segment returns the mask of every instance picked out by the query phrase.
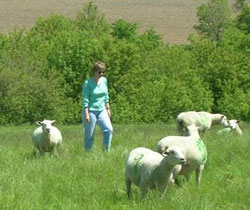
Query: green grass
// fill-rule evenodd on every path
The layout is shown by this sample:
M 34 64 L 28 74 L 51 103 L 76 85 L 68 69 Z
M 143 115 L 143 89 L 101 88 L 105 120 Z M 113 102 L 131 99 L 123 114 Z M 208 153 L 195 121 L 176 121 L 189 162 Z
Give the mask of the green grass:
M 244 136 L 231 135 L 221 136 L 216 135 L 217 127 L 210 130 L 203 138 L 208 150 L 208 161 L 204 171 L 200 187 L 196 186 L 193 175 L 189 183 L 185 183 L 180 187 L 170 187 L 162 200 L 157 191 L 149 191 L 147 198 L 141 201 L 138 188 L 132 185 L 132 196 L 130 200 L 126 197 L 124 178 L 124 168 L 126 156 L 130 150 L 139 146 L 143 146 L 154 149 L 159 139 L 167 135 L 175 134 L 175 124 L 145 125 L 114 125 L 114 136 L 111 153 L 106 153 L 102 148 L 100 128 L 97 128 L 93 152 L 84 152 L 82 126 L 58 126 L 63 133 L 65 154 L 58 158 L 47 155 L 43 158 L 33 158 L 32 153 L 33 148 L 31 140 L 31 134 L 35 127 L 31 126 L 9 127 L 0 127 L 0 209 L 7 210 L 12 209 L 29 210 L 52 209 L 73 210 L 82 209 L 87 210 L 110 209 L 145 210 L 159 209 L 190 210 L 206 210 L 223 209 L 227 210 L 250 209 L 250 136 L 250 127 L 246 122 L 243 126 Z

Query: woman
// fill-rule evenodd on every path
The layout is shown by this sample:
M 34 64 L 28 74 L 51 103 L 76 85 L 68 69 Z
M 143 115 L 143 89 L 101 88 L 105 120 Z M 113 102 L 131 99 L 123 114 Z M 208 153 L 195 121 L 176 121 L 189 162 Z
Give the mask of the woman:
M 107 151 L 110 151 L 110 149 L 113 133 L 113 129 L 110 118 L 111 114 L 109 103 L 109 97 L 108 92 L 107 79 L 103 75 L 106 69 L 105 64 L 99 61 L 94 64 L 93 71 L 93 76 L 88 79 L 84 82 L 83 89 L 83 121 L 85 132 L 85 150 L 89 150 L 93 147 L 94 133 L 96 123 L 99 125 L 103 134 L 103 143 Z

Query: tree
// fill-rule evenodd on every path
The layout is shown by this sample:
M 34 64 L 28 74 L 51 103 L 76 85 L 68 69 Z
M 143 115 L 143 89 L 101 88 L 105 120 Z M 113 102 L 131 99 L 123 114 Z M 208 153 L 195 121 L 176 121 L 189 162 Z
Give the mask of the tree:
M 137 35 L 138 24 L 136 23 L 129 23 L 122 19 L 120 19 L 114 23 L 112 27 L 113 31 L 112 30 L 112 35 L 120 39 L 124 38 L 129 40 L 133 40 Z
M 204 4 L 197 8 L 197 15 L 199 20 L 198 24 L 194 26 L 194 29 L 199 33 L 203 35 L 207 38 L 214 41 L 221 41 L 223 32 L 231 25 L 231 10 L 228 4 L 228 0 L 211 0 L 208 4 Z
M 244 6 L 242 10 L 238 16 L 237 15 L 236 21 L 236 25 L 239 29 L 247 34 L 249 34 L 250 32 L 250 6 Z
M 82 11 L 77 14 L 76 18 L 76 22 L 80 29 L 81 28 L 83 30 L 87 30 L 92 32 L 93 34 L 101 36 L 100 35 L 104 32 L 108 32 L 110 28 L 109 23 L 106 21 L 105 16 L 104 14 L 103 14 L 99 11 L 97 6 L 91 1 L 83 7 Z
M 241 10 L 246 6 L 248 5 L 250 1 L 248 0 L 235 0 L 235 4 L 233 5 L 236 11 L 240 11 Z

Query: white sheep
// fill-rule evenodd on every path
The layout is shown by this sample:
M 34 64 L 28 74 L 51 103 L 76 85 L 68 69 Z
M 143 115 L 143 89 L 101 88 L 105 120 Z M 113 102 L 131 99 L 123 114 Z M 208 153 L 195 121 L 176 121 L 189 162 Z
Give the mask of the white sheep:
M 232 119 L 234 120 L 229 120 L 228 122 L 228 126 L 222 129 L 217 132 L 219 134 L 227 134 L 231 132 L 233 129 L 238 135 L 242 135 L 243 133 L 239 125 L 240 120 L 239 122 L 239 120 Z
M 147 193 L 148 189 L 158 189 L 162 197 L 166 190 L 170 179 L 171 179 L 173 169 L 176 164 L 181 164 L 185 163 L 185 157 L 182 152 L 180 148 L 174 146 L 169 148 L 161 154 L 158 153 L 146 148 L 142 147 L 137 148 L 131 151 L 129 154 L 126 162 L 125 177 L 127 192 L 128 197 L 130 197 L 131 188 L 131 184 L 133 183 L 140 188 L 141 198 L 145 197 L 146 193 Z
M 36 128 L 32 135 L 32 137 L 33 143 L 35 148 L 38 149 L 42 157 L 43 155 L 44 157 L 45 152 L 49 152 L 52 154 L 54 150 L 55 147 L 60 147 L 60 146 L 62 143 L 62 137 L 61 133 L 58 128 L 54 127 L 53 124 L 56 121 L 54 120 L 44 120 L 42 121 L 38 121 L 35 123 L 41 126 L 37 128 Z
M 186 164 L 181 166 L 182 165 L 177 165 L 174 170 L 173 173 L 173 181 L 172 179 L 173 183 L 177 177 L 178 174 L 183 175 L 184 175 L 187 181 L 189 180 L 191 172 L 196 171 L 196 183 L 199 184 L 201 179 L 202 172 L 204 168 L 205 164 L 207 160 L 207 150 L 205 145 L 202 140 L 201 140 L 199 135 L 198 128 L 197 127 L 193 125 L 189 125 L 187 128 L 190 135 L 191 136 L 168 136 L 160 140 L 157 145 L 157 152 L 161 153 L 165 151 L 167 149 L 173 146 L 177 146 L 181 148 L 186 158 Z
M 188 126 L 193 124 L 194 125 L 197 127 L 198 127 L 200 135 L 204 134 L 204 132 L 211 128 L 211 126 L 218 124 L 222 124 L 224 126 L 228 126 L 228 123 L 227 118 L 225 115 L 216 113 L 217 114 L 214 114 L 202 111 L 201 112 L 191 111 L 186 111 L 188 112 L 183 112 L 178 115 L 176 119 L 177 123 L 177 128 L 178 132 L 182 135 L 186 135 L 187 134 L 185 128 Z

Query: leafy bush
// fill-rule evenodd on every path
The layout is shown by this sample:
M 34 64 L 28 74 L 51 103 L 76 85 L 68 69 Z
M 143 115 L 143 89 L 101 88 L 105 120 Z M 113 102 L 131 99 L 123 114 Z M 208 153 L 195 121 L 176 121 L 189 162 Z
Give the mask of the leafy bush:
M 129 23 L 122 19 L 120 19 L 113 24 L 112 29 L 113 29 L 112 34 L 113 36 L 119 38 L 117 39 L 121 39 L 123 38 L 128 40 L 132 40 L 136 38 L 137 34 L 138 24 L 134 23 Z
M 235 89 L 234 91 L 228 92 L 224 92 L 223 95 L 218 102 L 218 110 L 224 113 L 229 117 L 248 121 L 249 120 L 250 110 L 250 93 L 248 89 L 248 91 L 244 91 L 240 89 Z
M 202 4 L 197 10 L 197 14 L 199 21 L 194 27 L 198 32 L 206 37 L 211 40 L 216 41 L 221 41 L 223 32 L 231 25 L 231 10 L 228 4 L 228 0 L 212 0 L 206 4 Z
M 248 34 L 250 33 L 250 5 L 245 5 L 238 16 L 237 16 L 236 20 L 236 24 L 239 29 Z
M 230 20 L 227 12 L 222 14 L 222 25 L 216 26 L 207 38 L 197 35 L 189 35 L 190 44 L 185 46 L 179 45 L 171 46 L 164 42 L 154 29 L 150 29 L 141 34 L 137 33 L 138 24 L 119 20 L 112 24 L 108 23 L 95 5 L 91 2 L 78 13 L 75 19 L 67 18 L 60 15 L 52 15 L 46 18 L 40 18 L 31 29 L 14 31 L 6 35 L 0 34 L 0 107 L 2 111 L 0 118 L 0 124 L 15 124 L 30 123 L 43 118 L 53 118 L 62 123 L 81 123 L 82 84 L 91 74 L 92 64 L 99 59 L 107 64 L 106 76 L 108 81 L 112 112 L 113 122 L 124 123 L 137 123 L 166 122 L 176 117 L 179 112 L 190 110 L 200 110 L 224 113 L 231 117 L 249 120 L 249 101 L 243 98 L 249 98 L 250 88 L 250 54 L 249 35 L 242 25 L 247 18 L 248 12 L 243 10 L 235 21 L 237 27 L 227 27 Z M 219 15 L 220 5 L 226 6 L 226 1 L 212 1 L 211 8 L 207 6 L 200 8 L 200 15 L 207 20 L 210 16 L 212 11 L 216 10 L 215 23 Z M 210 37 L 221 26 L 223 30 L 223 36 L 217 33 L 218 40 Z
M 51 79 L 47 79 L 43 78 L 35 72 L 31 73 L 28 73 L 22 70 L 16 70 L 12 69 L 10 74 L 10 69 L 3 69 L 0 73 L 0 98 L 1 96 L 0 106 L 2 113 L 0 117 L 0 124 L 14 124 L 16 125 L 29 122 L 31 123 L 37 120 L 48 119 L 55 119 L 59 122 L 71 122 L 71 123 L 75 121 L 76 113 L 73 108 L 74 104 L 68 99 L 64 97 L 63 90 L 60 90 L 57 86 L 59 78 L 55 75 L 51 75 Z

